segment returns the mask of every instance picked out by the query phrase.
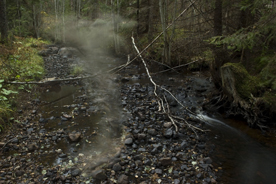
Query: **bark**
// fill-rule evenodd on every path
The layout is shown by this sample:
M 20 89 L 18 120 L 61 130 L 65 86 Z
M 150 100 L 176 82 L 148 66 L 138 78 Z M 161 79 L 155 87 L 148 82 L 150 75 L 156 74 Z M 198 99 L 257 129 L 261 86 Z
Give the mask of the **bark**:
M 62 1 L 63 5 L 63 10 L 62 8 L 63 13 L 62 11 L 63 17 L 62 21 L 63 31 L 63 42 L 64 44 L 66 40 L 65 39 L 65 0 Z
M 221 36 L 222 34 L 222 0 L 216 0 L 215 3 L 214 19 L 214 36 Z
M 139 35 L 139 31 L 140 27 L 139 29 L 140 19 L 140 2 L 141 1 L 137 0 L 137 10 L 136 14 L 137 18 L 137 35 Z
M 6 12 L 6 0 L 0 0 L 0 21 L 1 37 L 1 43 L 7 43 L 8 39 L 8 24 Z
M 164 47 L 162 55 L 162 63 L 171 64 L 170 57 L 170 45 L 168 37 L 168 34 L 166 29 L 167 25 L 167 19 L 168 15 L 167 8 L 167 0 L 159 0 L 160 17 L 162 26 L 163 35 Z
M 214 60 L 211 65 L 211 69 L 212 77 L 214 82 L 217 87 L 221 87 L 221 79 L 220 68 L 228 59 L 227 52 L 221 47 L 213 47 Z M 222 0 L 216 0 L 215 2 L 214 21 L 214 28 L 213 33 L 214 31 L 214 36 L 221 36 L 222 34 Z
M 149 5 L 148 14 L 148 41 L 152 40 L 153 37 L 152 30 L 153 32 L 152 28 L 153 12 L 153 0 L 148 0 L 148 7 Z
M 57 42 L 58 36 L 58 24 L 57 26 L 58 18 L 58 13 L 57 4 L 57 0 L 54 0 L 55 12 L 55 21 L 56 25 L 55 26 L 55 42 Z

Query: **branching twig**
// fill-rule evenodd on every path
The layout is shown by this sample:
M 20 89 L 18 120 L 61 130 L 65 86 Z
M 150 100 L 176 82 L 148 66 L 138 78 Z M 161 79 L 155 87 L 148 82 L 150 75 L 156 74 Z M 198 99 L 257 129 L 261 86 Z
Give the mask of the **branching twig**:
M 171 121 L 172 123 L 175 127 L 176 131 L 178 131 L 178 128 L 175 122 L 174 118 L 177 119 L 179 119 L 183 121 L 194 131 L 197 136 L 198 136 L 196 132 L 195 131 L 195 129 L 199 130 L 203 132 L 205 131 L 201 129 L 194 126 L 190 124 L 184 119 L 176 116 L 172 116 L 170 113 L 169 105 L 165 96 L 164 97 L 165 101 L 167 105 L 167 110 L 168 108 L 167 112 L 165 106 L 164 108 L 164 103 L 162 99 L 162 98 L 159 97 L 156 91 L 157 87 L 161 88 L 162 89 L 171 95 L 177 102 L 178 103 L 183 107 L 190 113 L 194 115 L 196 115 L 196 114 L 187 109 L 170 91 L 156 84 L 153 80 L 147 67 L 146 63 L 140 53 L 136 45 L 133 37 L 131 37 L 133 44 L 133 45 L 139 56 L 141 60 L 145 67 L 146 71 L 151 83 L 154 85 L 154 93 L 158 100 L 159 108 L 159 112 L 162 108 L 163 110 L 163 111 L 168 117 Z
M 12 141 L 16 138 L 17 138 L 17 136 L 7 141 L 0 150 L 2 150 L 8 143 Z
M 140 52 L 130 61 L 129 61 L 125 64 L 115 68 L 111 70 L 110 71 L 110 72 L 115 70 L 118 69 L 115 73 L 120 71 L 131 63 L 139 57 L 140 57 L 140 55 L 146 51 L 154 42 L 156 42 L 157 39 L 162 36 L 164 32 L 162 32 L 154 38 L 151 43 L 150 43 Z M 196 2 L 194 0 L 190 5 L 177 16 L 166 28 L 165 30 L 169 29 L 174 23 L 177 20 Z

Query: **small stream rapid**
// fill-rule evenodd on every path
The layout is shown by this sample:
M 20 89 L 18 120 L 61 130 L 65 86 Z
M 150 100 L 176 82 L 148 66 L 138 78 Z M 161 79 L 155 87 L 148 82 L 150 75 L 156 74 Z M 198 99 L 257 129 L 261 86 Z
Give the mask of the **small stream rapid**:
M 204 119 L 206 123 L 206 127 L 209 127 L 210 131 L 210 143 L 215 145 L 215 149 L 213 157 L 217 166 L 221 166 L 223 168 L 222 183 L 235 183 L 246 184 L 244 183 L 253 184 L 266 184 L 275 183 L 276 173 L 276 150 L 266 145 L 264 142 L 270 140 L 262 140 L 266 137 L 258 130 L 249 128 L 245 123 L 237 120 L 229 119 L 224 119 L 218 116 L 210 116 L 202 114 L 198 114 L 199 118 Z
M 261 131 L 249 128 L 245 123 L 237 120 L 226 119 L 219 115 L 208 115 L 205 113 L 199 113 L 197 117 L 205 122 L 205 128 L 211 130 L 208 134 L 209 138 L 207 144 L 214 146 L 212 156 L 214 168 L 221 168 L 218 172 L 221 177 L 218 181 L 220 183 L 243 183 L 254 184 L 275 183 L 276 173 L 276 149 L 269 145 L 274 145 L 275 138 L 265 137 Z M 85 101 L 87 92 L 83 86 L 73 85 L 56 85 L 41 94 L 41 101 L 47 102 L 42 105 L 40 110 L 48 121 L 44 127 L 47 130 L 55 130 L 64 129 L 69 132 L 76 130 L 81 131 L 83 138 L 80 143 L 73 143 L 63 139 L 50 149 L 54 150 L 58 148 L 71 156 L 76 156 L 83 153 L 87 153 L 87 155 L 96 156 L 116 148 L 120 143 L 120 136 L 109 137 L 110 132 L 113 132 L 108 124 L 105 126 L 100 126 L 103 122 L 107 122 L 107 117 L 105 112 L 101 112 L 97 113 L 97 105 Z M 212 82 L 207 78 L 203 76 L 187 76 L 170 74 L 160 76 L 153 76 L 154 81 L 165 86 L 166 89 L 172 90 L 178 100 L 192 111 L 202 112 L 202 105 L 206 96 L 213 88 Z M 121 82 L 131 84 L 148 85 L 149 81 L 144 71 L 137 66 L 126 71 L 122 71 L 122 77 Z M 57 154 L 52 154 L 42 159 L 43 164 L 54 165 L 62 164 L 62 159 Z M 79 112 L 72 120 L 63 120 L 63 113 L 73 115 L 75 110 Z M 172 99 L 172 111 L 176 112 L 186 111 L 181 107 L 179 107 Z M 101 91 L 97 91 L 92 98 L 96 98 L 97 94 L 101 96 Z M 109 111 L 117 110 L 115 106 Z

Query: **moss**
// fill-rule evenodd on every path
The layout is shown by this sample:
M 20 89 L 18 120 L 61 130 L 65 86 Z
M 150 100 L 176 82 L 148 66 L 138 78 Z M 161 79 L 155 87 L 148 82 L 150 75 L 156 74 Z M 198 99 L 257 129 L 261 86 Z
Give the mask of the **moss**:
M 259 87 L 259 85 L 258 78 L 249 74 L 245 68 L 241 63 L 227 63 L 222 67 L 231 67 L 231 69 L 234 75 L 235 79 L 235 86 L 237 91 L 241 98 L 247 100 L 251 98 L 251 94 L 256 95 L 258 91 Z
M 270 59 L 268 63 L 262 70 L 259 75 L 259 77 L 261 80 L 261 84 L 263 87 L 270 88 L 273 90 L 276 90 L 276 58 L 274 57 Z
M 270 90 L 272 91 L 267 91 L 263 94 L 262 99 L 263 100 L 265 104 L 265 108 L 269 108 L 271 112 L 276 112 L 276 95 L 275 91 Z

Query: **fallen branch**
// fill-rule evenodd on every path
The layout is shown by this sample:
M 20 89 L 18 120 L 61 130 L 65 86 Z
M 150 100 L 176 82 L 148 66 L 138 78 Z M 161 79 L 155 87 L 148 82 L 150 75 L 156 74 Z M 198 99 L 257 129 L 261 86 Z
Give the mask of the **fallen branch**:
M 19 136 L 17 136 L 7 141 L 0 150 L 2 150 L 8 143 L 12 141 L 16 138 Z
M 58 79 L 52 78 L 46 78 L 40 81 L 34 81 L 24 82 L 12 81 L 8 81 L 4 83 L 11 84 L 45 84 L 53 82 L 59 82 L 68 81 L 72 81 L 86 79 L 96 77 L 98 75 L 100 75 L 99 71 L 98 73 L 90 76 L 79 77 L 71 78 Z
M 194 63 L 200 61 L 198 60 L 195 61 L 193 61 L 185 64 L 170 68 L 169 69 L 154 73 L 151 75 L 154 75 L 166 72 L 172 70 L 176 71 L 174 69 L 186 66 Z
M 170 113 L 169 105 L 167 101 L 165 95 L 164 98 L 166 102 L 168 111 L 164 106 L 164 103 L 162 98 L 158 96 L 157 92 L 156 91 L 157 87 L 161 88 L 162 89 L 171 95 L 177 102 L 179 104 L 183 107 L 190 113 L 194 115 L 196 115 L 196 114 L 192 112 L 183 105 L 170 91 L 156 84 L 153 80 L 147 67 L 146 63 L 140 53 L 136 45 L 133 37 L 131 37 L 133 45 L 139 56 L 142 62 L 143 63 L 150 81 L 154 86 L 154 95 L 157 97 L 159 106 L 159 111 L 163 110 L 163 113 L 165 113 L 171 121 L 172 123 L 175 127 L 176 133 L 178 130 L 178 128 L 176 124 L 174 119 L 179 119 L 185 122 L 195 133 L 198 136 L 195 130 L 196 129 L 204 132 L 205 131 L 201 129 L 194 126 L 190 124 L 184 119 L 176 116 L 172 116 Z

